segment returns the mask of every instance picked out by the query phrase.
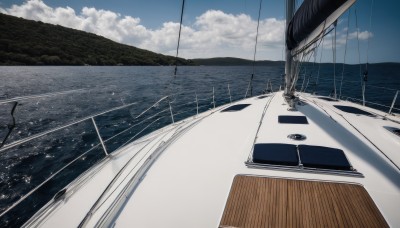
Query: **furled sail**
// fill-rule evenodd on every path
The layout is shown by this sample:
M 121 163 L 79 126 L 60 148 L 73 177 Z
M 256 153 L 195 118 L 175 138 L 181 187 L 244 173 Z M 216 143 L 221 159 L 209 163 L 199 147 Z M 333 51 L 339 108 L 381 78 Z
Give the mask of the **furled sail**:
M 287 48 L 293 52 L 294 51 L 302 49 L 312 43 L 321 38 L 324 30 L 325 30 L 336 21 L 338 17 L 344 13 L 356 0 L 305 0 L 296 12 L 289 24 L 287 28 L 286 41 Z

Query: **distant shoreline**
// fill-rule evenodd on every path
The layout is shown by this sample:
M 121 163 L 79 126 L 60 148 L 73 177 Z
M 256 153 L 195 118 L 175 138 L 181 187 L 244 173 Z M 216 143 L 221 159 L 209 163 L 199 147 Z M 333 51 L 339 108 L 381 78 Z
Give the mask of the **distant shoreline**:
M 222 63 L 218 61 L 211 61 L 216 58 L 209 59 L 202 59 L 202 61 L 198 61 L 198 59 L 188 60 L 193 62 L 189 65 L 177 65 L 180 66 L 193 66 L 195 67 L 202 66 L 253 66 L 253 62 L 250 60 L 238 59 L 235 61 L 229 62 L 224 62 Z M 25 67 L 23 66 L 30 67 L 56 67 L 54 66 L 63 67 L 69 67 L 67 66 L 76 67 L 118 67 L 122 67 L 141 66 L 145 67 L 152 66 L 171 67 L 175 67 L 175 65 L 62 65 L 64 64 L 57 65 L 53 64 L 53 65 L 47 64 L 49 65 L 41 64 L 32 65 L 22 64 L 6 64 L 0 63 L 0 67 Z M 275 61 L 263 60 L 261 61 L 256 61 L 255 66 L 259 67 L 266 66 L 283 66 L 285 61 Z M 367 63 L 370 65 L 400 65 L 400 63 L 394 62 L 382 62 L 378 63 Z M 365 66 L 365 63 L 357 64 L 352 64 L 346 63 L 345 66 L 359 66 L 357 65 Z M 333 63 L 315 63 L 317 65 L 333 65 Z M 315 64 L 310 62 L 305 62 L 302 64 Z M 335 63 L 339 66 L 336 67 L 339 67 L 344 63 Z M 238 61 L 237 60 L 242 60 L 242 62 Z

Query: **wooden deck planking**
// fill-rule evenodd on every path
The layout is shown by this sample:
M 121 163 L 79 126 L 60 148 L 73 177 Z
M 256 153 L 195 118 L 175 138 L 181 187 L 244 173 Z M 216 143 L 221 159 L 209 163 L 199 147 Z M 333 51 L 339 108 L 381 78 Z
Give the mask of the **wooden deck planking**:
M 367 192 L 362 186 L 351 184 L 323 182 L 296 180 L 272 178 L 239 175 L 234 178 L 233 183 L 219 227 L 388 227 L 388 225 L 373 201 Z

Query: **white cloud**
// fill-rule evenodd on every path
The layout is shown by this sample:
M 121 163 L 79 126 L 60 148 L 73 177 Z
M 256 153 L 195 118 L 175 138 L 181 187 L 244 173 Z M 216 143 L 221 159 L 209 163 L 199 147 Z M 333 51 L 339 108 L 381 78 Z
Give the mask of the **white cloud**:
M 359 32 L 358 37 L 359 40 L 366 40 L 374 36 L 373 35 L 371 32 L 365 31 L 361 31 L 363 32 Z M 356 31 L 352 33 L 349 33 L 349 39 L 357 39 L 357 31 Z
M 164 22 L 160 29 L 150 29 L 140 24 L 140 18 L 125 16 L 106 10 L 85 7 L 78 13 L 70 7 L 60 7 L 54 8 L 47 6 L 42 0 L 29 0 L 20 5 L 14 5 L 10 8 L 0 8 L 1 12 L 12 15 L 53 24 L 58 24 L 67 27 L 94 33 L 119 42 L 165 54 L 174 55 L 176 51 L 179 23 L 173 22 Z M 231 56 L 251 59 L 253 54 L 257 22 L 249 16 L 244 14 L 234 15 L 215 10 L 210 10 L 196 18 L 195 22 L 191 25 L 183 25 L 182 30 L 180 56 L 187 58 L 201 58 L 221 56 Z M 258 41 L 258 59 L 280 59 L 283 46 L 285 20 L 278 20 L 274 18 L 261 20 Z
M 352 42 L 357 42 L 357 30 L 356 30 L 352 32 L 349 31 L 348 37 L 347 35 L 347 31 L 350 28 L 346 27 L 341 30 L 342 31 L 337 31 L 336 38 L 336 47 L 339 48 L 344 47 L 346 43 L 346 39 L 347 39 L 347 43 Z M 334 33 L 334 31 L 331 32 L 331 33 L 325 36 L 324 40 L 324 49 L 332 49 L 332 45 Z M 373 37 L 373 33 L 372 33 L 368 31 L 359 31 L 358 34 L 358 40 L 361 41 L 365 41 L 372 37 Z
M 8 9 L 0 9 L 5 13 L 15 16 L 22 17 L 28 19 L 40 21 L 48 23 L 61 25 L 67 27 L 94 33 L 108 38 L 118 42 L 124 42 L 124 38 L 129 37 L 137 37 L 141 39 L 146 38 L 147 29 L 140 25 L 140 19 L 127 16 L 122 17 L 120 14 L 105 10 L 99 10 L 92 8 L 84 7 L 80 13 L 76 14 L 75 10 L 69 7 L 62 7 L 52 8 L 48 6 L 41 0 L 29 0 L 21 5 L 14 5 Z

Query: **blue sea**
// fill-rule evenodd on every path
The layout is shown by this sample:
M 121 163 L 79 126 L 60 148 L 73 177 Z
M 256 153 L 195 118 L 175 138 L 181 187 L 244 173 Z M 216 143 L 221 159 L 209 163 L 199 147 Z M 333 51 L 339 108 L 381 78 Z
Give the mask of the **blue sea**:
M 13 227 L 21 225 L 66 185 L 105 156 L 91 118 L 81 121 L 89 116 L 93 116 L 109 154 L 123 145 L 164 126 L 196 114 L 196 96 L 200 113 L 210 109 L 245 97 L 253 69 L 251 66 L 180 66 L 175 77 L 173 67 L 158 66 L 112 67 L 85 66 L 79 67 L 0 67 L 0 142 L 4 141 L 15 117 L 15 126 L 6 141 L 6 145 L 68 124 L 76 121 L 77 123 L 7 149 L 0 148 L 0 214 L 28 193 L 37 188 L 34 192 L 15 207 L 0 217 L 0 227 L 9 226 Z M 362 98 L 362 86 L 363 76 L 366 66 L 336 64 L 335 76 L 332 64 L 315 65 L 308 62 L 302 66 L 297 89 L 328 96 L 333 94 L 335 80 L 337 96 L 359 102 Z M 400 88 L 400 64 L 369 64 L 368 69 L 368 79 L 365 84 L 367 105 L 388 112 L 396 92 Z M 269 89 L 278 90 L 283 83 L 284 65 L 275 66 L 256 66 L 254 70 L 253 89 L 247 91 L 248 96 L 261 94 Z M 395 104 L 394 112 L 400 112 L 400 95 Z M 99 115 L 98 114 L 123 105 L 127 107 Z M 18 101 L 2 102 L 17 97 L 21 97 Z M 72 163 L 60 173 L 56 172 L 68 164 Z M 163 97 L 168 95 L 169 98 L 157 103 Z M 10 112 L 15 104 L 15 109 L 13 117 Z M 173 117 L 169 114 L 171 105 Z

